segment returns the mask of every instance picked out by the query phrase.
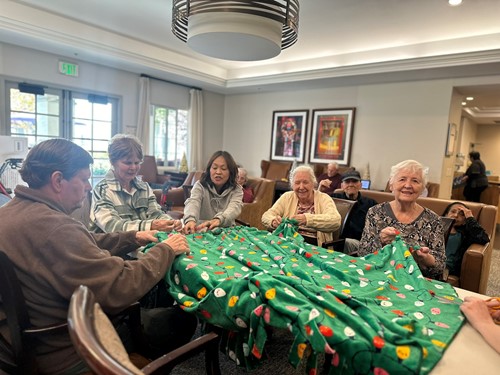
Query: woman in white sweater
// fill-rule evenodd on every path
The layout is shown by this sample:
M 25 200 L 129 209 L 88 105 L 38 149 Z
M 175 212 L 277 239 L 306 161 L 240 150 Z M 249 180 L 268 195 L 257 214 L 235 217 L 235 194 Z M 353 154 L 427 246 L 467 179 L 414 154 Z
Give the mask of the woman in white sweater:
M 277 228 L 284 218 L 295 219 L 299 225 L 299 232 L 304 236 L 313 236 L 317 237 L 319 247 L 325 242 L 331 241 L 333 237 L 332 233 L 339 228 L 341 221 L 341 216 L 336 208 L 335 204 L 330 196 L 315 189 L 317 186 L 317 181 L 313 169 L 309 166 L 302 165 L 291 171 L 289 180 L 292 190 L 283 194 L 270 209 L 265 212 L 262 217 L 262 222 L 267 228 L 272 229 Z

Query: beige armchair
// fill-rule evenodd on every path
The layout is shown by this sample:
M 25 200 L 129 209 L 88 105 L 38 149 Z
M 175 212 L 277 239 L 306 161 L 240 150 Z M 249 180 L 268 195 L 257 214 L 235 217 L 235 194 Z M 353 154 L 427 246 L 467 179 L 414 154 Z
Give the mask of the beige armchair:
M 254 201 L 251 203 L 244 203 L 241 214 L 238 218 L 241 221 L 259 229 L 265 229 L 261 221 L 262 214 L 270 208 L 273 203 L 274 191 L 276 182 L 273 180 L 262 178 L 249 178 L 247 184 L 249 186 L 253 188 L 254 194 Z

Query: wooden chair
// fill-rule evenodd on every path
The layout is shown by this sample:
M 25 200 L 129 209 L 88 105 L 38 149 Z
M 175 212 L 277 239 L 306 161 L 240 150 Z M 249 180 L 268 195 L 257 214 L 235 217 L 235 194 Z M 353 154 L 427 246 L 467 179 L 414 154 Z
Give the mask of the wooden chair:
M 62 322 L 59 324 L 46 327 L 34 327 L 30 321 L 27 308 L 20 284 L 15 271 L 14 266 L 6 254 L 0 251 L 0 313 L 3 309 L 5 316 L 0 315 L 0 333 L 6 326 L 10 340 L 0 334 L 0 369 L 10 374 L 39 374 L 35 354 L 35 348 L 37 339 L 47 335 L 64 334 L 67 330 L 67 322 Z M 4 358 L 4 353 L 8 353 Z
M 168 374 L 176 365 L 205 350 L 206 374 L 220 374 L 218 357 L 219 335 L 214 332 L 210 332 L 155 360 L 140 369 L 131 362 L 125 349 L 119 337 L 109 319 L 104 313 L 91 290 L 83 285 L 76 289 L 72 296 L 68 314 L 68 325 L 71 338 L 77 352 L 95 374 L 102 375 L 159 374 Z

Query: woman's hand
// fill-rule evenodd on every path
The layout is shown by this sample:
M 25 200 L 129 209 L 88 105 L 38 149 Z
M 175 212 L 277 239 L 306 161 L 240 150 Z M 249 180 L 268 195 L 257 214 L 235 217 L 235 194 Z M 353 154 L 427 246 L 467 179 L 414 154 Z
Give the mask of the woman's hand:
M 392 243 L 395 239 L 396 235 L 400 232 L 393 227 L 387 227 L 383 229 L 382 229 L 379 235 L 382 245 L 386 245 Z
M 183 232 L 185 234 L 191 234 L 196 232 L 196 225 L 195 221 L 190 221 L 184 225 Z
M 190 251 L 188 243 L 186 237 L 180 234 L 173 234 L 163 241 L 161 242 L 168 245 L 173 249 L 176 256 L 184 253 L 188 255 L 189 255 Z
M 275 229 L 281 224 L 282 220 L 283 219 L 279 216 L 276 216 L 271 222 L 271 226 L 274 230 Z
M 217 218 L 215 218 L 204 222 L 200 224 L 196 227 L 196 231 L 204 231 L 211 230 L 221 225 L 221 220 Z
M 152 242 L 158 242 L 158 239 L 154 236 L 159 232 L 156 230 L 152 230 L 148 231 L 140 231 L 136 232 L 136 241 L 140 246 L 144 246 Z
M 430 254 L 430 249 L 427 247 L 421 247 L 420 249 L 413 251 L 412 255 L 417 263 L 421 266 L 426 267 L 431 267 L 435 265 L 436 261 L 434 256 Z
M 158 219 L 153 221 L 151 225 L 151 229 L 156 230 L 167 232 L 169 232 L 173 230 L 178 231 L 182 230 L 182 222 L 179 220 Z
M 291 217 L 291 219 L 293 219 L 297 221 L 299 225 L 300 226 L 304 226 L 308 223 L 307 222 L 305 214 L 299 214 Z
M 456 205 L 457 209 L 464 214 L 465 218 L 473 217 L 472 211 L 469 209 L 459 204 L 460 205 Z

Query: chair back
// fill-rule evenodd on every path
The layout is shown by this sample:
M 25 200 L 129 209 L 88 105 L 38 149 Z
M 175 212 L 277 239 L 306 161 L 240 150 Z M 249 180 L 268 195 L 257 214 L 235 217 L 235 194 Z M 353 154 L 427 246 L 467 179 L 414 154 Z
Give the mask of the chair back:
M 156 183 L 157 181 L 158 170 L 155 157 L 150 155 L 144 155 L 139 174 L 142 175 L 142 180 L 149 183 L 149 184 Z
M 10 337 L 10 341 L 0 333 L 0 369 L 8 373 L 31 374 L 38 374 L 38 369 L 35 354 L 36 339 L 41 336 L 53 333 L 62 333 L 66 328 L 66 323 L 49 327 L 33 327 L 30 321 L 27 307 L 21 287 L 14 266 L 8 257 L 4 252 L 0 251 L 0 310 L 3 310 L 5 316 L 0 318 L 0 332 L 4 331 L 4 327 L 7 327 L 7 331 Z M 9 353 L 5 358 L 4 353 Z
M 122 375 L 143 374 L 140 370 L 130 362 L 128 355 L 115 329 L 109 319 L 103 312 L 100 306 L 96 301 L 93 292 L 87 287 L 83 285 L 76 289 L 71 298 L 68 314 L 68 326 L 71 339 L 78 354 L 86 363 L 95 374 L 117 374 Z
M 95 374 L 100 375 L 168 374 L 175 366 L 201 352 L 206 351 L 205 357 L 206 373 L 210 375 L 220 375 L 220 371 L 218 358 L 219 334 L 214 332 L 209 332 L 186 344 L 156 359 L 140 369 L 131 362 L 125 349 L 112 323 L 102 310 L 93 293 L 88 287 L 82 285 L 74 291 L 71 299 L 68 314 L 68 326 L 71 339 L 77 352 Z
M 339 239 L 345 227 L 348 222 L 350 213 L 356 201 L 332 197 L 333 200 L 341 217 L 341 224 L 338 230 L 333 233 L 333 239 L 335 240 Z

